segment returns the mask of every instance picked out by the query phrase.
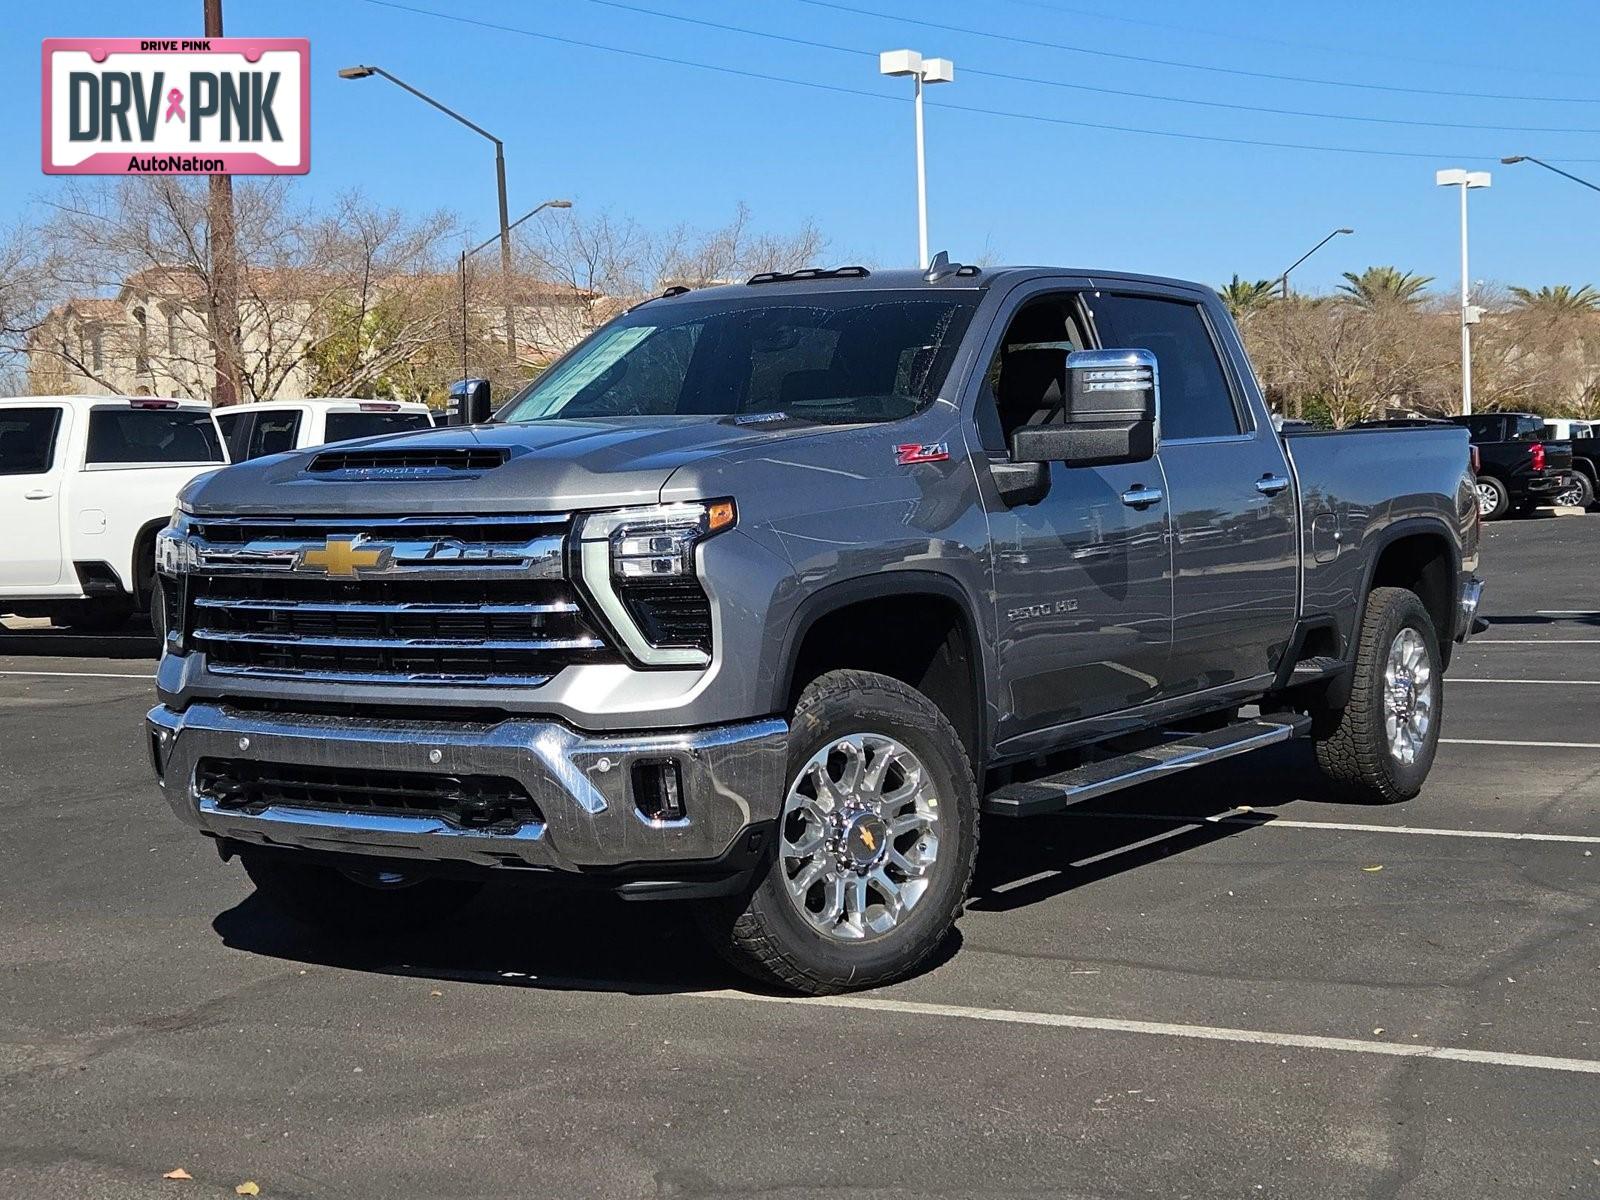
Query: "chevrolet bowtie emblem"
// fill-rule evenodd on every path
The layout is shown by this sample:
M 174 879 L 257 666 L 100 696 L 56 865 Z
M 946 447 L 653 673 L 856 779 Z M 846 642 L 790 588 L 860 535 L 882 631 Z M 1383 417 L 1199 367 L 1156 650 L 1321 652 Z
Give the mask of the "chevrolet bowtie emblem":
M 869 851 L 876 851 L 876 840 L 870 829 L 863 826 L 859 832 L 861 840 Z
M 303 550 L 295 569 L 319 570 L 330 576 L 355 576 L 360 569 L 378 567 L 384 564 L 390 555 L 388 547 L 368 549 L 359 548 L 359 538 L 329 538 L 322 548 Z

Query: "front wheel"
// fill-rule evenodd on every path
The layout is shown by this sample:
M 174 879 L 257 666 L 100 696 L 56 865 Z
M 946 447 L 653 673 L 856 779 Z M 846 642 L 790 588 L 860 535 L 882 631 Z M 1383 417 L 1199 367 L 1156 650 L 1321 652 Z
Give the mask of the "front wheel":
M 918 691 L 892 678 L 856 670 L 825 673 L 805 689 L 796 707 L 791 728 L 788 780 L 772 859 L 753 891 L 730 903 L 702 909 L 703 924 L 718 950 L 737 967 L 760 980 L 818 995 L 885 984 L 914 974 L 930 961 L 960 915 L 976 858 L 978 802 L 973 772 L 959 736 L 940 710 Z
M 454 915 L 475 897 L 482 884 L 472 880 L 422 877 L 406 870 L 405 864 L 340 867 L 305 861 L 288 854 L 270 851 L 246 851 L 239 858 L 260 897 L 279 912 L 310 929 L 342 936 L 365 935 L 404 936 Z
M 1382 587 L 1371 592 L 1359 633 L 1350 696 L 1343 708 L 1313 713 L 1316 759 L 1322 774 L 1345 799 L 1370 803 L 1391 803 L 1410 799 L 1420 791 L 1436 754 L 1443 709 L 1442 664 L 1435 627 L 1419 596 L 1405 588 Z

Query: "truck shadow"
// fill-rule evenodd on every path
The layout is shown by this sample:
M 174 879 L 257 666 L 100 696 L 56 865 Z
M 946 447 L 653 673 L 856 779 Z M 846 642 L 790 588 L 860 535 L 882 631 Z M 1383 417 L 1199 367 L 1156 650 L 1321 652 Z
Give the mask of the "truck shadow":
M 1245 833 L 1275 819 L 1274 808 L 1296 801 L 1328 801 L 1316 772 L 1309 743 L 1291 743 L 1186 773 L 1163 782 L 1130 789 L 1074 805 L 1057 814 L 1020 820 L 987 819 L 968 908 L 974 911 L 1005 912 L 1036 904 L 1089 884 Z
M 95 634 L 50 627 L 31 627 L 15 628 L 0 623 L 0 656 L 33 657 L 89 658 L 109 660 L 156 660 L 160 653 L 159 643 L 143 618 L 137 618 L 115 632 Z
M 1560 615 L 1525 614 L 1521 615 L 1495 615 L 1483 617 L 1484 622 L 1491 627 L 1535 627 L 1559 625 L 1583 625 L 1600 627 L 1600 611 L 1582 612 L 1574 610 L 1572 614 Z
M 655 994 L 755 986 L 721 962 L 701 937 L 689 906 L 670 902 L 624 902 L 607 893 L 519 883 L 492 883 L 460 917 L 441 927 L 399 931 L 391 938 L 354 940 L 313 932 L 295 924 L 254 895 L 214 918 L 213 928 L 229 948 L 294 962 L 414 977 L 503 986 Z M 989 819 L 968 907 L 977 912 L 1003 912 L 1047 902 L 1079 887 L 1247 832 L 1273 819 L 1272 806 L 1316 798 L 1308 746 L 1291 744 L 1188 773 L 1183 778 L 1130 790 L 1053 815 L 1021 821 Z M 960 951 L 960 929 L 943 947 L 934 968 Z M 1235 814 L 1226 821 L 1207 820 L 1225 813 Z

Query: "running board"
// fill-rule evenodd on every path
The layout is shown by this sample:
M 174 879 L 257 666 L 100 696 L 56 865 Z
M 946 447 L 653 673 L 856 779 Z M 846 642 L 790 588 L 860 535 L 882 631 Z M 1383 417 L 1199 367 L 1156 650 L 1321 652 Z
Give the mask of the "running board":
M 1139 751 L 1088 764 L 1044 778 L 1006 785 L 984 797 L 983 811 L 997 816 L 1024 817 L 1059 811 L 1072 804 L 1291 739 L 1308 731 L 1310 718 L 1296 715 L 1244 720 L 1218 730 L 1184 736 Z

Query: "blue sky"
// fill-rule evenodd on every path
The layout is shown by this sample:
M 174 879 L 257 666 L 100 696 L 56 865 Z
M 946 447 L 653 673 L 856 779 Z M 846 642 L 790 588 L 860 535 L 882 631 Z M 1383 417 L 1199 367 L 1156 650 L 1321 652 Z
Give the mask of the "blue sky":
M 1387 262 L 1453 283 L 1457 277 L 1456 196 L 1432 185 L 1436 167 L 1493 168 L 1494 188 L 1473 194 L 1473 277 L 1529 284 L 1600 282 L 1600 196 L 1531 165 L 1499 166 L 1501 154 L 1532 153 L 1600 181 L 1600 83 L 1592 70 L 1600 25 L 1592 0 L 1508 6 L 1501 0 L 1347 0 L 1339 5 L 1215 0 L 1201 7 L 1181 0 L 745 0 L 395 0 L 224 0 L 229 35 L 309 36 L 312 47 L 313 172 L 299 183 L 312 199 L 358 187 L 380 202 L 419 211 L 449 206 L 486 234 L 495 220 L 490 146 L 382 80 L 339 81 L 338 66 L 375 62 L 454 106 L 506 140 L 513 215 L 553 195 L 655 226 L 720 224 L 742 200 L 762 227 L 782 231 L 810 217 L 830 236 L 834 261 L 909 262 L 916 250 L 910 81 L 879 78 L 873 57 L 649 15 L 648 10 L 858 51 L 908 47 L 955 59 L 956 82 L 929 90 L 928 128 L 931 243 L 960 258 L 1113 267 L 1203 279 L 1274 276 L 1335 226 L 1354 226 L 1296 274 L 1297 287 L 1329 287 L 1341 271 Z M 39 41 L 46 36 L 189 36 L 201 32 L 201 0 L 75 0 L 7 5 L 0 42 L 0 162 L 0 223 L 26 215 L 57 183 L 38 172 Z M 1252 146 L 1094 129 L 1059 122 L 1114 125 L 1227 138 L 1390 152 L 1390 156 Z M 1100 89 L 1369 119 L 1310 118 L 1135 98 Z M 1200 70 L 1072 52 L 1040 42 L 1221 68 Z M 956 110 L 955 105 L 1051 118 L 1036 121 Z M 662 58 L 726 67 L 744 75 L 687 67 Z M 1056 81 L 1052 87 L 978 72 Z M 1446 122 L 1466 129 L 1378 123 Z

